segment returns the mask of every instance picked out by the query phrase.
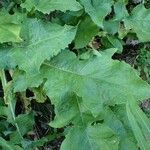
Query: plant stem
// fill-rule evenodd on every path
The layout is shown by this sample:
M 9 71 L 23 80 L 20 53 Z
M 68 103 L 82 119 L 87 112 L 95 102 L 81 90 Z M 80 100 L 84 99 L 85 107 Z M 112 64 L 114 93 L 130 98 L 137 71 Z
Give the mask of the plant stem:
M 7 85 L 8 85 L 4 69 L 1 69 L 0 72 L 0 76 L 2 84 L 4 96 L 4 100 L 5 104 L 9 106 L 10 108 L 10 109 L 12 116 L 14 122 L 16 127 L 21 139 L 23 139 L 22 135 L 19 128 L 18 124 L 16 123 L 16 119 L 14 111 L 12 102 L 14 98 L 13 99 L 12 93 L 10 88 L 9 91 L 11 93 L 6 92 Z
M 2 82 L 3 92 L 5 96 L 5 90 L 7 83 L 7 82 L 4 69 L 1 69 L 0 72 L 1 84 Z M 7 103 L 4 95 L 4 100 L 6 105 Z

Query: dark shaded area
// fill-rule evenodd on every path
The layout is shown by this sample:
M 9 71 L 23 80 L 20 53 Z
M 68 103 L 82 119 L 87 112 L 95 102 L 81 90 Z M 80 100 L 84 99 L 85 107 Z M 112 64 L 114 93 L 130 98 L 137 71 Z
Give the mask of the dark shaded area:
M 2 85 L 1 81 L 0 83 L 0 97 L 1 99 L 4 95 Z
M 55 115 L 54 110 L 54 108 L 52 104 L 51 104 L 49 99 L 44 103 L 37 103 L 34 99 L 31 103 L 32 110 L 35 112 L 35 123 L 34 130 L 36 134 L 37 137 L 40 138 L 41 138 L 47 135 L 51 135 L 55 133 L 60 134 L 61 132 L 62 134 L 64 130 L 63 128 L 61 129 L 55 129 L 49 126 L 48 123 L 53 120 Z M 45 145 L 40 148 L 41 150 L 45 150 L 47 148 L 51 148 L 53 150 L 59 150 L 61 144 L 64 139 L 64 137 L 59 137 L 54 140 L 45 144 Z
M 131 64 L 129 65 L 133 66 L 136 60 L 137 55 L 138 57 L 138 52 L 140 48 L 140 45 L 125 45 L 123 48 L 123 52 L 120 54 L 117 53 L 113 55 L 115 56 L 111 57 L 114 59 L 121 60 L 126 61 L 124 62 Z

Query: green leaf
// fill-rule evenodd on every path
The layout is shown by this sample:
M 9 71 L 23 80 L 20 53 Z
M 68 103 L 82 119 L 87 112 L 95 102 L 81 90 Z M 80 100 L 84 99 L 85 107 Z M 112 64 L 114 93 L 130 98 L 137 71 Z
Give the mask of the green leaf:
M 121 0 L 117 2 L 114 4 L 115 20 L 120 20 L 120 21 L 126 17 L 127 15 L 128 17 L 128 12 L 126 8 L 125 1 L 126 0 Z
M 97 124 L 97 125 L 90 126 L 86 127 L 73 127 L 66 136 L 66 138 L 63 142 L 61 146 L 61 150 L 79 150 L 77 149 L 84 150 L 118 150 L 118 145 L 119 141 L 115 134 L 114 133 L 111 129 L 104 125 Z
M 111 59 L 112 54 L 117 50 L 114 49 L 110 49 L 103 52 L 101 56 L 94 56 L 88 60 L 80 60 L 72 53 L 68 51 L 63 52 L 49 62 L 45 63 L 41 68 L 41 74 L 34 77 L 38 79 L 38 78 L 42 77 L 47 79 L 47 80 L 44 86 L 45 91 L 52 101 L 53 102 L 58 100 L 62 96 L 68 92 L 75 92 L 78 96 L 82 98 L 85 106 L 88 109 L 96 115 L 101 112 L 104 104 L 110 104 L 110 105 L 126 103 L 126 99 L 127 100 L 131 94 L 138 100 L 146 99 L 146 98 L 150 97 L 150 86 L 139 78 L 135 70 L 130 67 L 130 66 L 123 62 L 116 61 Z M 26 86 L 22 87 L 22 85 L 20 85 L 20 81 L 16 79 L 14 83 L 14 87 L 15 91 L 25 90 L 28 86 L 32 87 L 31 83 L 33 78 L 29 77 L 25 74 L 22 74 L 22 84 L 26 83 Z M 34 86 L 37 82 L 35 80 Z
M 113 1 L 111 0 L 91 0 L 93 1 L 89 0 L 80 0 L 82 5 L 83 5 L 85 9 L 85 13 L 86 11 L 90 16 L 94 23 L 98 25 L 99 27 L 103 27 L 103 21 L 106 16 L 111 12 L 111 7 L 113 3 Z
M 150 147 L 150 121 L 134 100 L 134 99 L 131 98 L 127 103 L 126 106 L 128 118 L 130 122 L 132 129 L 141 149 L 142 150 L 148 150 Z
M 15 118 L 17 119 L 15 120 L 19 128 L 22 135 L 26 134 L 27 132 L 33 129 L 34 122 L 34 118 L 33 114 L 21 114 Z
M 20 32 L 21 28 L 18 22 L 17 21 L 16 16 L 14 15 L 10 15 L 4 11 L 5 12 L 1 11 L 0 12 L 0 43 L 9 42 L 20 42 L 23 40 L 20 37 Z
M 120 141 L 120 149 L 123 150 L 127 150 L 131 149 L 134 150 L 139 150 L 139 146 L 133 141 L 131 137 L 127 137 L 127 138 L 122 139 L 122 141 Z
M 18 134 L 17 130 L 13 131 L 10 131 L 10 133 L 8 133 L 9 137 L 9 143 L 15 145 L 16 145 L 20 144 L 23 140 L 23 138 L 21 138 L 19 132 Z
M 45 89 L 49 97 L 53 99 L 57 98 L 69 91 L 75 92 L 78 96 L 83 98 L 83 102 L 86 107 L 94 113 L 99 113 L 102 109 L 104 103 L 117 104 L 126 102 L 126 98 L 131 94 L 136 97 L 137 100 L 139 100 L 149 96 L 150 92 L 149 91 L 149 85 L 142 81 L 137 75 L 133 69 L 126 64 L 121 62 L 112 60 L 110 56 L 114 51 L 114 49 L 110 49 L 100 57 L 94 57 L 90 60 L 80 61 L 73 55 L 67 52 L 62 53 L 54 59 L 49 63 L 45 64 L 41 70 L 41 72 L 46 75 L 45 77 L 49 80 L 45 84 Z M 45 74 L 46 69 L 47 73 Z M 130 82 L 130 87 L 129 85 Z
M 81 101 L 76 95 L 72 94 L 68 94 L 68 95 L 66 94 L 63 98 L 62 96 L 60 103 L 56 104 L 55 102 L 55 114 L 56 114 L 55 118 L 52 122 L 51 121 L 49 125 L 56 128 L 60 128 L 70 123 L 73 118 L 77 117 L 78 119 L 78 115 L 80 119 L 80 115 L 82 118 L 82 114 L 80 106 Z
M 8 114 L 8 108 L 5 106 L 0 106 L 0 116 L 5 116 L 5 118 Z
M 37 0 L 39 1 L 35 0 L 26 0 L 25 3 L 21 4 L 22 7 L 28 9 L 26 10 L 30 11 L 34 8 L 36 10 L 40 11 L 44 13 L 50 13 L 52 11 L 59 10 L 64 12 L 68 10 L 73 11 L 77 11 L 83 8 L 82 7 L 76 0 Z
M 85 16 L 84 19 L 82 19 L 78 27 L 77 32 L 75 39 L 75 47 L 78 48 L 82 48 L 88 45 L 92 38 L 99 32 L 99 27 L 98 29 L 97 25 L 95 25 L 89 16 Z
M 16 63 L 14 59 L 12 59 L 12 50 L 11 52 L 12 47 L 5 48 L 3 47 L 1 48 L 0 49 L 0 68 L 2 69 L 6 68 L 5 69 L 15 68 L 16 64 Z
M 12 59 L 12 63 L 14 60 L 19 67 L 19 68 L 25 71 L 29 74 L 35 74 L 39 72 L 39 69 L 44 60 L 49 59 L 56 55 L 63 49 L 67 47 L 69 43 L 71 43 L 75 36 L 76 32 L 76 27 L 65 25 L 66 26 L 61 26 L 57 24 L 47 23 L 45 23 L 41 21 L 29 19 L 25 24 L 24 22 L 24 29 L 22 30 L 22 34 L 24 41 L 24 42 L 21 47 L 14 47 L 11 51 L 10 49 L 10 54 Z
M 31 114 L 21 114 L 17 116 L 12 124 L 16 126 L 16 130 L 9 133 L 9 140 L 10 138 L 9 142 L 11 145 L 15 145 L 19 144 L 23 142 L 23 136 L 27 134 L 28 134 L 29 131 L 32 131 L 34 126 L 33 127 L 34 123 L 34 118 L 33 113 L 29 113 Z
M 29 87 L 34 87 L 38 88 L 41 83 L 42 85 L 43 79 L 43 77 L 39 75 L 38 76 L 34 76 L 34 75 L 29 76 L 25 74 L 24 73 L 24 72 L 17 70 L 14 72 L 13 79 L 13 83 L 14 87 L 20 91 L 24 91 Z
M 113 48 L 117 48 L 119 50 L 116 52 L 121 53 L 122 53 L 123 49 L 123 48 L 122 44 L 120 40 L 113 36 L 107 36 L 108 41 L 110 42 L 113 47 L 111 48 L 115 47 Z
M 0 146 L 2 146 L 2 147 L 7 149 L 8 150 L 16 150 L 10 145 L 9 144 L 6 140 L 1 137 L 0 138 Z
M 105 112 L 104 120 L 105 124 L 109 126 L 118 136 L 120 140 L 119 145 L 119 149 L 123 150 L 127 150 L 131 149 L 134 150 L 138 150 L 138 146 L 133 134 L 132 130 L 127 125 L 129 124 L 128 119 L 126 113 L 125 105 L 121 106 L 123 107 L 118 106 L 112 111 L 111 109 L 107 108 L 107 110 Z M 121 110 L 114 112 L 116 111 L 114 110 L 119 108 Z M 120 116 L 120 112 L 118 111 L 121 111 L 122 115 L 123 116 Z
M 113 34 L 113 35 L 117 33 L 119 28 L 119 21 L 118 21 L 111 19 L 112 20 L 105 21 L 103 22 L 104 26 L 104 30 L 106 30 L 109 34 Z
M 78 97 L 78 96 L 73 93 L 68 93 L 62 97 L 60 102 L 57 104 L 58 103 L 54 103 L 55 105 L 55 113 L 56 115 L 54 119 L 49 125 L 55 128 L 60 128 L 69 124 L 69 123 L 73 123 L 74 125 L 81 126 L 87 125 L 93 122 L 98 118 L 94 118 L 90 112 L 84 107 L 82 99 Z
M 2 148 L 2 150 L 23 150 L 20 146 L 11 144 L 7 141 L 1 137 L 0 138 L 0 145 Z
M 131 29 L 137 34 L 137 36 L 141 42 L 149 42 L 150 40 L 150 31 L 149 33 L 150 25 L 150 9 L 146 9 L 143 4 L 141 4 L 134 8 L 134 10 L 133 10 L 131 15 L 128 17 L 124 19 L 124 21 L 125 25 L 128 30 Z
M 44 92 L 42 87 L 37 87 L 39 88 L 35 88 L 31 91 L 33 91 L 35 96 L 34 95 L 35 100 L 39 103 L 44 103 L 46 101 L 47 97 L 45 93 Z
M 78 11 L 68 11 L 60 15 L 59 18 L 64 24 L 73 25 L 73 26 L 79 24 L 79 21 L 82 21 L 81 16 L 83 19 L 84 17 L 83 18 L 82 16 L 84 12 L 83 8 L 82 10 Z

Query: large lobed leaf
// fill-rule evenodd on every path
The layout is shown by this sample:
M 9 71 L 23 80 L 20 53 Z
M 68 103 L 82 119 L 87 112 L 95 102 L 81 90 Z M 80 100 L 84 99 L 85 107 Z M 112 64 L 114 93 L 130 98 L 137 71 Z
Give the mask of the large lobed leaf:
M 24 3 L 21 5 L 22 7 L 28 9 L 26 10 L 31 11 L 33 9 L 40 11 L 44 13 L 50 13 L 50 12 L 55 10 L 59 10 L 64 12 L 68 10 L 73 11 L 77 11 L 83 8 L 82 7 L 76 0 L 37 0 L 39 1 L 35 0 L 26 0 L 25 3 Z
M 52 102 L 56 104 L 59 98 L 68 92 L 74 92 L 83 99 L 83 103 L 86 107 L 88 109 L 95 115 L 99 114 L 102 111 L 103 105 L 108 104 L 112 105 L 125 103 L 131 94 L 138 100 L 142 100 L 150 96 L 150 86 L 140 79 L 136 73 L 134 69 L 133 69 L 128 65 L 126 63 L 112 60 L 111 57 L 115 50 L 113 49 L 109 49 L 100 56 L 96 56 L 88 60 L 84 60 L 82 61 L 77 58 L 74 54 L 68 51 L 65 51 L 50 61 L 46 63 L 41 67 L 40 74 L 36 76 L 37 79 L 46 78 L 47 80 L 44 86 L 44 88 L 47 94 L 52 100 Z M 34 86 L 37 82 L 32 85 L 32 76 L 28 77 L 25 73 L 22 76 L 22 85 L 17 75 L 14 80 L 15 91 L 19 91 L 24 90 L 28 87 Z
M 47 23 L 37 20 L 30 19 L 26 21 L 25 21 L 23 26 L 21 34 L 24 41 L 20 47 L 20 45 L 9 50 L 10 51 L 4 49 L 4 50 L 0 52 L 0 57 L 2 57 L 3 58 L 1 64 L 2 67 L 7 66 L 11 66 L 15 64 L 19 66 L 19 68 L 25 71 L 29 74 L 35 74 L 40 71 L 39 70 L 40 66 L 44 61 L 44 60 L 49 59 L 56 55 L 63 49 L 68 46 L 69 43 L 74 39 L 76 32 L 76 27 L 68 26 L 69 25 L 61 26 L 57 24 Z

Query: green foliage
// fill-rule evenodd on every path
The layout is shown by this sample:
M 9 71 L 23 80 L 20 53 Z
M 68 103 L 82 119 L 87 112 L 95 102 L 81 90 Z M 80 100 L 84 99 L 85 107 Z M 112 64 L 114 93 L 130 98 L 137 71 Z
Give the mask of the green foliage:
M 55 10 L 59 10 L 64 12 L 68 10 L 73 11 L 77 11 L 83 8 L 82 7 L 76 0 L 37 0 L 39 1 L 35 0 L 26 0 L 25 3 L 24 3 L 21 5 L 22 7 L 28 9 L 26 10 L 31 11 L 33 9 L 40 11 L 44 13 L 50 13 L 50 12 Z
M 137 64 L 139 72 L 141 72 L 142 76 L 142 78 L 148 81 L 149 84 L 150 82 L 150 77 L 149 79 L 150 73 L 150 52 L 149 48 L 143 48 L 141 49 L 140 49 L 138 58 L 137 59 L 136 66 Z
M 141 144 L 141 149 L 147 149 L 145 150 L 149 149 L 150 145 L 149 141 L 150 139 L 150 121 L 138 106 L 134 101 L 128 101 L 127 104 L 127 114 L 133 130 L 135 136 L 139 144 L 140 146 Z
M 80 0 L 82 5 L 84 6 L 85 12 L 87 12 L 90 16 L 94 23 L 101 27 L 103 27 L 103 21 L 106 16 L 111 12 L 111 7 L 113 3 L 113 1 L 111 0 L 91 0 L 93 1 L 89 0 Z
M 135 10 L 132 11 L 132 13 L 129 17 L 125 18 L 125 25 L 127 29 L 132 29 L 134 33 L 135 32 L 137 35 L 137 36 L 141 42 L 149 42 L 150 40 L 150 36 L 149 32 L 150 24 L 149 17 L 150 19 L 150 9 L 146 9 L 142 4 L 140 5 L 139 5 L 133 9 Z
M 79 61 L 74 54 L 67 51 L 63 52 L 59 55 L 55 57 L 49 62 L 45 62 L 41 69 L 41 73 L 35 78 L 46 78 L 47 80 L 44 86 L 44 88 L 49 98 L 53 99 L 58 103 L 59 97 L 63 96 L 67 92 L 74 92 L 80 97 L 82 97 L 83 101 L 83 105 L 85 106 L 95 115 L 99 114 L 103 108 L 103 105 L 109 103 L 112 105 L 116 104 L 125 103 L 127 98 L 129 98 L 130 94 L 134 95 L 137 100 L 141 100 L 144 99 L 149 98 L 149 85 L 140 80 L 132 68 L 125 64 L 118 61 L 111 60 L 111 55 L 115 52 L 114 49 L 109 49 L 102 54 L 102 56 L 95 57 L 88 60 L 83 61 Z M 35 87 L 31 84 L 32 80 L 31 76 L 27 76 L 26 77 L 26 73 L 22 82 L 25 82 L 27 87 Z M 15 86 L 14 88 L 16 92 L 21 90 L 21 86 L 25 91 L 26 87 L 23 88 L 19 80 L 15 80 Z M 118 77 L 116 80 L 116 76 Z
M 21 34 L 24 41 L 21 46 L 17 46 L 10 48 L 10 53 L 6 55 L 14 62 L 19 66 L 19 68 L 25 71 L 30 74 L 35 74 L 39 72 L 40 65 L 42 64 L 44 60 L 49 59 L 54 56 L 56 55 L 70 43 L 74 38 L 76 31 L 76 27 L 67 26 L 61 26 L 56 24 L 46 23 L 41 22 L 41 21 L 29 19 L 30 20 L 25 21 L 22 26 L 22 30 Z M 30 62 L 30 65 L 27 63 L 26 62 Z M 54 38 L 54 41 L 50 40 Z M 66 39 L 63 41 L 64 37 Z M 3 60 L 6 61 L 8 60 Z
M 115 135 L 111 129 L 104 125 L 92 125 L 94 126 L 80 127 L 72 128 L 66 137 L 66 141 L 65 139 L 61 147 L 62 150 L 64 150 L 68 149 L 75 150 L 79 149 L 83 150 L 87 149 L 92 150 L 92 149 L 97 150 L 101 150 L 101 149 L 105 150 L 109 150 L 110 149 L 114 150 L 118 149 L 118 145 L 119 141 L 117 137 Z
M 91 39 L 98 34 L 99 30 L 98 26 L 93 23 L 93 22 L 89 16 L 85 16 L 81 21 L 78 27 L 78 28 L 75 39 L 75 47 L 78 48 L 83 48 L 90 43 Z M 88 23 L 88 27 L 85 28 L 85 25 L 86 27 Z
M 16 16 L 12 15 L 14 16 L 12 16 L 6 12 L 5 11 L 1 11 L 0 14 L 0 34 L 1 32 L 0 37 L 0 43 L 9 42 L 20 42 L 22 41 L 19 35 L 20 33 L 21 28 L 17 21 Z
M 56 141 L 59 137 L 62 141 L 59 149 L 64 150 L 124 150 L 128 149 L 137 150 L 150 150 L 150 120 L 141 109 L 138 104 L 142 101 L 150 98 L 150 85 L 139 77 L 139 72 L 123 61 L 112 59 L 119 55 L 123 55 L 126 50 L 127 43 L 125 39 L 137 39 L 140 52 L 135 64 L 140 72 L 146 73 L 146 80 L 149 81 L 149 43 L 143 42 L 150 42 L 149 28 L 150 12 L 149 8 L 145 8 L 144 4 L 131 4 L 130 2 L 122 0 L 27 0 L 23 1 L 19 0 L 9 0 L 1 4 L 0 11 L 0 76 L 2 87 L 2 93 L 0 101 L 0 149 L 17 150 L 30 150 L 45 147 L 53 149 L 51 142 Z M 38 135 L 36 128 L 43 130 L 41 135 Z M 42 108 L 46 105 L 48 112 Z M 141 77 L 144 79 L 141 73 Z

